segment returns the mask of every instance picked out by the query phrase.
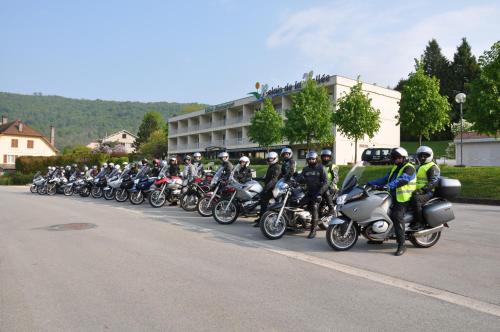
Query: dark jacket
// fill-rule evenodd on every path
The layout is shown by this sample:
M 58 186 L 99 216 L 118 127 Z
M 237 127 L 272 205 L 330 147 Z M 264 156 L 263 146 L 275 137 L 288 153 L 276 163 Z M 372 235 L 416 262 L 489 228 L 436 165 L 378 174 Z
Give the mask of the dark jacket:
M 264 180 L 264 192 L 272 190 L 278 181 L 280 177 L 281 173 L 281 169 L 280 164 L 276 163 L 271 165 L 270 165 L 267 170 Z
M 252 178 L 251 169 L 247 167 L 239 167 L 237 166 L 234 170 L 233 174 L 233 178 L 238 182 L 241 183 L 245 183 L 251 180 L 252 180 Z
M 222 170 L 221 175 L 221 180 L 228 180 L 230 177 L 233 170 L 233 166 L 231 162 L 229 161 L 224 161 L 226 162 L 222 162 L 221 166 Z
M 285 179 L 287 182 L 293 176 L 296 171 L 296 163 L 293 159 L 283 160 L 281 167 L 281 173 L 280 177 Z
M 308 196 L 313 197 L 321 195 L 328 189 L 328 184 L 326 172 L 321 164 L 318 164 L 312 167 L 307 165 L 303 170 L 301 174 L 297 177 L 297 181 L 306 185 L 306 188 Z
M 178 165 L 174 164 L 175 165 L 170 165 L 168 166 L 166 175 L 169 176 L 179 176 L 180 172 L 180 169 Z

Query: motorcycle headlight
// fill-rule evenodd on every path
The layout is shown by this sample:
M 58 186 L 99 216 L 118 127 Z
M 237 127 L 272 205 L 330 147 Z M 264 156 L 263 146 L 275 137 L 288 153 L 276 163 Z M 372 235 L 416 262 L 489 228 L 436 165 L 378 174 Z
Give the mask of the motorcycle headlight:
M 347 194 L 343 194 L 345 195 L 342 195 L 338 197 L 337 198 L 337 202 L 336 200 L 337 205 L 341 205 L 345 204 L 347 198 Z
M 288 184 L 287 184 L 284 182 L 279 182 L 275 187 L 272 192 L 274 198 L 277 198 L 285 193 L 288 188 Z

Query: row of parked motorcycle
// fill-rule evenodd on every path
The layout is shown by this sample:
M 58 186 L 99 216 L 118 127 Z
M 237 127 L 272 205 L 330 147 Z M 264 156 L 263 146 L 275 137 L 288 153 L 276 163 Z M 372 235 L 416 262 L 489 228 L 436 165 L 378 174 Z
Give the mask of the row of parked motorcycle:
M 203 217 L 213 217 L 218 224 L 228 225 L 233 223 L 241 216 L 246 217 L 257 216 L 260 209 L 260 195 L 264 189 L 256 179 L 244 183 L 240 183 L 231 178 L 223 180 L 221 169 L 216 172 L 205 171 L 203 176 L 185 177 L 167 175 L 168 166 L 166 163 L 160 166 L 156 176 L 152 176 L 148 164 L 137 168 L 124 162 L 123 168 L 119 165 L 107 165 L 98 172 L 97 168 L 71 171 L 60 168 L 49 168 L 47 175 L 36 174 L 30 187 L 31 192 L 43 195 L 63 194 L 67 196 L 76 195 L 124 202 L 128 200 L 136 206 L 148 200 L 151 207 L 160 208 L 166 204 L 178 205 L 186 211 L 196 211 Z M 392 198 L 388 192 L 377 190 L 365 185 L 360 185 L 359 181 L 367 164 L 359 163 L 353 167 L 345 179 L 342 187 L 335 195 L 335 214 L 331 214 L 325 202 L 321 202 L 319 228 L 327 231 L 326 240 L 333 250 L 348 250 L 355 245 L 360 234 L 371 241 L 380 242 L 394 238 L 394 228 L 390 216 Z M 304 189 L 293 180 L 287 181 L 280 179 L 273 190 L 273 196 L 266 212 L 260 218 L 260 230 L 267 239 L 280 239 L 287 231 L 300 232 L 309 229 L 312 216 L 305 206 L 300 203 L 305 194 Z M 443 229 L 454 217 L 451 203 L 446 199 L 457 196 L 461 184 L 456 180 L 443 178 L 438 189 L 436 197 L 429 201 L 424 208 L 424 217 L 427 224 L 421 229 L 415 229 L 408 226 L 413 223 L 413 214 L 410 210 L 405 216 L 406 236 L 416 247 L 427 248 L 437 243 Z

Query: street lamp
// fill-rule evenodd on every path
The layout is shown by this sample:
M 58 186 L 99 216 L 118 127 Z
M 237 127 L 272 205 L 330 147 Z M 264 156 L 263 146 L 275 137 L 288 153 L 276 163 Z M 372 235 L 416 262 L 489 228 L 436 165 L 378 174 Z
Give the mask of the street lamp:
M 459 104 L 460 106 L 460 149 L 461 153 L 460 157 L 460 165 L 457 166 L 463 167 L 464 166 L 463 161 L 463 115 L 462 106 L 463 104 L 466 100 L 466 95 L 463 93 L 458 93 L 455 97 L 455 102 Z

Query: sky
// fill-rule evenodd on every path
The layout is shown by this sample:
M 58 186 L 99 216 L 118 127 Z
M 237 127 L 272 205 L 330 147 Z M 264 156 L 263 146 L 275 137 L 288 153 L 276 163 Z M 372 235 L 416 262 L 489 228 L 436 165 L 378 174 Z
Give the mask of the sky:
M 419 57 L 430 39 L 436 38 L 446 56 L 451 59 L 462 37 L 466 37 L 475 55 L 479 56 L 500 38 L 500 1 L 426 1 L 342 1 L 256 0 L 154 1 L 100 0 L 46 1 L 0 0 L 0 91 L 27 94 L 40 93 L 76 98 L 133 101 L 199 102 L 217 104 L 244 97 L 253 90 L 257 81 L 272 87 L 301 79 L 304 73 L 313 70 L 315 74 L 341 75 L 380 85 L 393 87 L 413 70 L 414 59 Z

